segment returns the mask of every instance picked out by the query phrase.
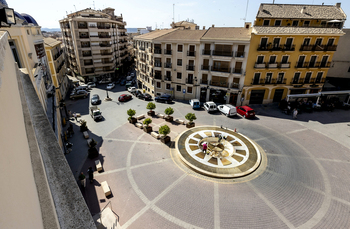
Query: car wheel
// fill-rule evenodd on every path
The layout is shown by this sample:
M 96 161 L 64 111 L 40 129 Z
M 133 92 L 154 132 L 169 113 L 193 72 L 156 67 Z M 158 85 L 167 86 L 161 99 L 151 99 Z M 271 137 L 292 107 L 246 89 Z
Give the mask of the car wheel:
M 246 115 L 243 115 L 243 118 L 246 119 Z
M 168 101 L 165 101 L 166 104 L 168 104 Z
M 229 115 L 228 113 L 224 115 L 226 115 L 227 118 Z

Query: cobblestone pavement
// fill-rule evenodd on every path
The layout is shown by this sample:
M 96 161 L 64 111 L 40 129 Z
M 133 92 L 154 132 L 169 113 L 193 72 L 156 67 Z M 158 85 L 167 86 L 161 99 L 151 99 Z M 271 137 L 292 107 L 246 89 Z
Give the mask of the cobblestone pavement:
M 104 170 L 100 173 L 95 172 L 95 181 L 81 191 L 93 215 L 97 213 L 109 202 L 122 228 L 297 228 L 350 228 L 349 214 L 350 210 L 349 176 L 350 164 L 350 142 L 349 111 L 320 112 L 308 114 L 299 114 L 297 121 L 282 113 L 275 106 L 253 106 L 258 115 L 255 120 L 246 120 L 239 117 L 229 118 L 219 114 L 207 114 L 204 110 L 194 111 L 185 103 L 177 102 L 171 106 L 175 109 L 174 117 L 183 119 L 186 113 L 193 112 L 197 114 L 196 126 L 205 125 L 220 125 L 234 129 L 255 141 L 265 152 L 267 157 L 265 170 L 255 178 L 247 181 L 228 182 L 199 175 L 180 165 L 178 160 L 171 152 L 172 148 L 164 144 L 127 122 L 126 110 L 130 107 L 136 109 L 138 114 L 146 113 L 146 102 L 135 99 L 128 104 L 104 103 L 100 105 L 106 120 L 99 123 L 93 123 L 87 113 L 83 116 L 88 122 L 90 133 L 98 142 L 100 157 Z M 66 157 L 75 176 L 81 171 L 86 172 L 87 168 L 94 165 L 94 160 L 86 159 L 87 145 L 75 125 L 76 134 L 71 140 L 74 144 L 73 152 Z M 170 125 L 172 141 L 180 133 L 187 128 L 182 125 Z M 102 181 L 107 181 L 112 191 L 112 196 L 106 199 L 100 185 Z M 68 102 L 72 110 L 86 110 L 86 102 Z M 164 119 L 153 118 L 152 128 L 158 130 L 159 126 L 166 123 Z M 156 112 L 162 112 L 167 105 L 157 103 Z M 117 91 L 112 95 L 114 102 L 121 92 Z

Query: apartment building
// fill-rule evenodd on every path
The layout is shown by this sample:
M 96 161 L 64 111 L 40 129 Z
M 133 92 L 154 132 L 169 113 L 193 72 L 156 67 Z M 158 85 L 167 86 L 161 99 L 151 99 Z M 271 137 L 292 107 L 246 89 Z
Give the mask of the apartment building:
M 284 4 L 261 4 L 256 17 L 252 32 L 243 92 L 244 104 L 258 104 L 274 102 L 278 102 L 290 94 L 306 94 L 319 92 L 322 88 L 335 51 L 336 51 L 339 38 L 344 35 L 342 29 L 346 16 L 340 6 L 339 2 L 335 6 L 329 5 L 306 5 Z
M 212 27 L 208 29 L 199 30 L 198 27 L 193 25 L 187 26 L 188 23 L 173 23 L 173 29 L 161 30 L 157 30 L 150 33 L 138 36 L 134 38 L 135 58 L 139 88 L 143 88 L 154 95 L 158 95 L 164 93 L 170 94 L 177 99 L 199 99 L 203 102 L 210 100 L 219 102 L 236 104 L 238 96 L 243 86 L 243 81 L 246 63 L 246 54 L 249 49 L 249 43 L 251 30 L 249 22 L 245 28 L 218 28 Z
M 79 76 L 83 77 L 85 81 L 107 77 L 114 77 L 116 68 L 122 66 L 128 56 L 127 47 L 126 22 L 123 21 L 123 17 L 114 15 L 114 8 L 107 8 L 101 11 L 88 8 L 68 15 L 66 19 L 60 20 L 60 25 L 62 32 L 67 53 L 67 66 L 74 76 Z

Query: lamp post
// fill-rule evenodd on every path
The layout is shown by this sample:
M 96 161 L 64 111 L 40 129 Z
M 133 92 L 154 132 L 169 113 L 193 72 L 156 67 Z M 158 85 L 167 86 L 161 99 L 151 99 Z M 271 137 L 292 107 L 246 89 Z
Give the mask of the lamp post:
M 194 84 L 195 90 L 195 98 L 196 100 L 197 88 L 197 77 L 194 78 L 195 82 L 195 86 Z

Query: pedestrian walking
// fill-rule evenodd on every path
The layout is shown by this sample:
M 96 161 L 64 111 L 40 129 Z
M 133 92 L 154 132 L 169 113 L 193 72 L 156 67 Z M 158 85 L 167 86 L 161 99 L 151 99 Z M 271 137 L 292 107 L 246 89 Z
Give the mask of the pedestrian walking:
M 79 179 L 81 183 L 81 184 L 85 189 L 86 185 L 86 178 L 83 172 L 81 172 L 80 176 L 79 174 Z
M 90 183 L 93 183 L 93 175 L 94 171 L 92 167 L 89 167 L 88 171 L 87 172 L 89 177 Z
M 209 154 L 207 152 L 207 144 L 205 143 L 203 143 L 202 147 L 203 145 L 203 151 L 205 154 Z
M 75 111 L 73 114 L 73 118 L 74 117 L 77 122 L 78 120 L 77 119 L 77 115 Z
M 298 110 L 295 108 L 294 107 L 293 115 L 293 119 L 297 119 Z

